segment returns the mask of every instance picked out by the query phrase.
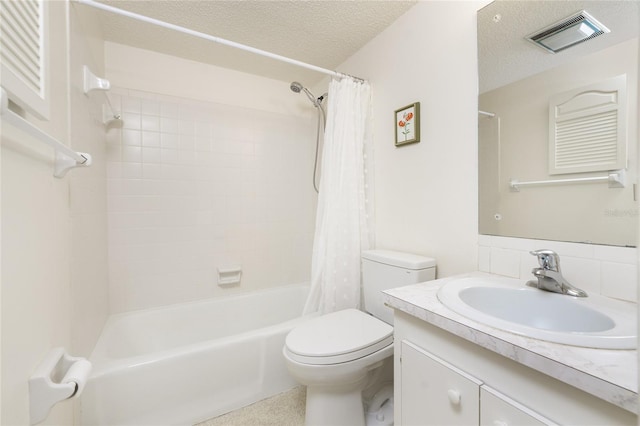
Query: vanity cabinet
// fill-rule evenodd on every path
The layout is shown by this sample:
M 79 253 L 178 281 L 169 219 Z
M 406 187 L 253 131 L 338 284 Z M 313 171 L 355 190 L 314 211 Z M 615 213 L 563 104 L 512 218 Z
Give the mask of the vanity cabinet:
M 481 409 L 480 412 L 480 426 L 526 426 L 555 425 L 555 423 L 539 414 L 495 390 L 485 385 L 481 387 L 480 394 Z
M 459 424 L 464 425 L 478 424 L 479 412 L 480 381 L 442 360 L 406 341 L 402 341 L 401 345 L 402 357 L 402 425 L 419 425 L 430 426 Z
M 554 423 L 489 387 L 481 381 L 451 364 L 405 340 L 401 342 L 401 387 L 402 397 L 401 401 L 402 425 L 417 425 L 426 426 L 457 425 L 506 426 L 510 425 L 529 426 L 550 425 Z
M 396 310 L 394 320 L 395 346 L 394 357 L 395 381 L 394 401 L 396 425 L 406 426 L 447 425 L 477 425 L 496 426 L 519 425 L 637 425 L 637 418 L 635 414 L 524 365 L 505 357 L 403 312 Z M 560 369 L 558 375 L 564 374 Z

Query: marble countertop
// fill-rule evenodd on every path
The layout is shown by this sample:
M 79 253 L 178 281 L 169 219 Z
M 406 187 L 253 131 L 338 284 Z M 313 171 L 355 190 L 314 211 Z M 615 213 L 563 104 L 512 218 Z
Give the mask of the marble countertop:
M 637 350 L 609 350 L 586 348 L 559 344 L 526 337 L 484 325 L 460 315 L 447 308 L 438 300 L 437 293 L 440 288 L 452 280 L 467 277 L 493 277 L 489 273 L 476 272 L 393 289 L 385 291 L 384 298 L 385 303 L 393 308 L 404 312 L 496 353 L 548 375 L 629 411 L 636 413 L 638 408 Z

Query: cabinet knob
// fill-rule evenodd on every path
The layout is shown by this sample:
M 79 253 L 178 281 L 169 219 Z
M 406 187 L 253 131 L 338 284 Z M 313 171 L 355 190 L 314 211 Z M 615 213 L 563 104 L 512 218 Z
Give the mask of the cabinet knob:
M 447 391 L 448 398 L 451 404 L 455 405 L 459 405 L 461 401 L 461 396 L 459 391 L 452 389 L 451 389 Z

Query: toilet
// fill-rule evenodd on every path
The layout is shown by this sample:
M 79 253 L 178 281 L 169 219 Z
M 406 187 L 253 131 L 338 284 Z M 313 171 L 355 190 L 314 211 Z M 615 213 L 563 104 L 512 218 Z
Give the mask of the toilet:
M 316 317 L 295 328 L 287 335 L 283 352 L 289 372 L 300 383 L 307 386 L 307 393 L 305 422 L 307 426 L 341 426 L 354 426 L 365 425 L 362 391 L 370 385 L 375 376 L 374 372 L 382 366 L 384 361 L 393 355 L 393 310 L 383 304 L 382 293 L 383 290 L 435 279 L 435 259 L 417 255 L 387 250 L 369 250 L 362 253 L 362 281 L 365 312 L 355 309 L 347 309 Z

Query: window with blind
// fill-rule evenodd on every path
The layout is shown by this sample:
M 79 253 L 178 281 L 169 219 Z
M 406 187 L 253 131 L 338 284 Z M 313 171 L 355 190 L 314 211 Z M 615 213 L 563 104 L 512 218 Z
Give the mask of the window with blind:
M 0 5 L 0 63 L 1 68 L 0 84 L 8 94 L 11 101 L 42 119 L 48 119 L 49 115 L 47 68 L 47 5 L 45 0 L 1 0 Z
M 627 158 L 626 133 L 626 74 L 594 84 L 557 95 L 550 99 L 549 114 L 549 175 L 613 170 L 626 168 Z

